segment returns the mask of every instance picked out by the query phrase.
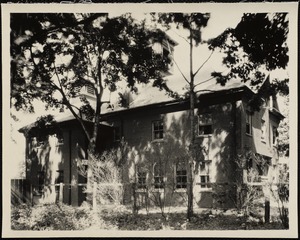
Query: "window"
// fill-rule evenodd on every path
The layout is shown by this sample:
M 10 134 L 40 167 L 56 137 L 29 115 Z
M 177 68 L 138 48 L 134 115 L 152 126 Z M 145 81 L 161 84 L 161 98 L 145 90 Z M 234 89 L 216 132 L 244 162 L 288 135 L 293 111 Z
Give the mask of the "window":
M 143 171 L 139 170 L 137 173 L 137 187 L 140 188 L 146 188 L 146 177 L 147 175 L 145 171 Z
M 246 112 L 246 134 L 252 135 L 252 117 L 250 113 L 248 112 Z
M 114 137 L 114 142 L 117 142 L 121 140 L 121 131 L 119 126 L 115 126 L 117 127 L 114 127 L 113 133 Z
M 273 126 L 272 127 L 272 145 L 275 146 L 277 145 L 278 132 L 277 127 Z
M 203 188 L 211 188 L 210 175 L 210 170 L 211 162 L 212 161 L 208 160 L 200 163 L 200 187 Z
M 87 84 L 86 87 L 86 92 L 89 94 L 94 95 L 95 93 L 95 91 L 92 85 L 91 84 Z
M 56 173 L 55 183 L 57 184 L 65 182 L 64 181 L 64 171 L 62 170 L 57 170 Z
M 187 171 L 184 165 L 182 164 L 180 164 L 176 166 L 176 188 L 180 189 L 182 188 L 186 188 L 187 186 Z
M 45 181 L 45 175 L 44 171 L 39 171 L 37 175 L 38 181 L 38 193 L 40 194 L 44 193 L 43 192 Z
M 159 189 L 159 188 L 163 188 L 164 186 L 164 181 L 163 166 L 161 164 L 157 164 L 157 162 L 154 166 L 154 188 Z
M 266 140 L 266 123 L 264 119 L 262 119 L 261 122 L 261 140 L 265 142 Z
M 201 135 L 207 135 L 212 134 L 213 129 L 212 128 L 212 114 L 208 113 L 204 113 L 206 114 L 199 114 L 199 130 L 198 134 Z
M 161 55 L 163 59 L 169 63 L 168 66 L 168 71 L 169 73 L 173 72 L 174 64 L 173 65 L 173 60 L 174 44 L 169 41 L 165 40 L 162 41 L 164 42 L 154 42 L 152 46 L 152 48 L 155 54 L 157 54 Z
M 154 140 L 159 139 L 163 139 L 164 137 L 164 130 L 163 121 L 161 120 L 157 121 L 155 121 L 152 123 L 153 139 Z

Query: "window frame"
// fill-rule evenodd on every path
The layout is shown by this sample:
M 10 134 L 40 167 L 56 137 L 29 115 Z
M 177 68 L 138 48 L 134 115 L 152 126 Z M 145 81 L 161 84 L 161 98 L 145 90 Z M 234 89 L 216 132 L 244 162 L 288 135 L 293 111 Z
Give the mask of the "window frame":
M 113 142 L 120 142 L 122 137 L 121 132 L 121 127 L 119 126 L 114 126 L 113 129 Z
M 252 136 L 252 113 L 251 115 L 249 111 L 246 111 L 245 126 L 245 131 L 246 135 Z M 249 128 L 249 132 L 246 130 Z M 249 126 L 247 129 L 247 125 L 249 125 Z
M 154 189 L 164 189 L 165 185 L 165 179 L 164 174 L 160 167 L 162 167 L 161 164 L 155 163 L 153 167 L 153 185 Z M 155 181 L 158 179 L 160 181 Z M 158 171 L 156 170 L 158 167 Z
M 206 113 L 202 113 L 198 114 L 198 129 L 197 127 L 198 134 L 196 135 L 201 136 L 211 136 L 213 133 L 213 117 L 211 112 L 204 112 Z M 210 127 L 210 129 L 209 133 L 205 133 L 205 130 L 203 134 L 200 134 L 200 127 L 205 127 L 203 128 Z M 201 118 L 202 114 L 203 116 L 207 115 L 209 116 L 210 114 L 210 117 L 207 118 L 207 117 L 203 119 L 211 119 L 208 121 L 203 122 L 205 123 L 201 123 Z
M 160 141 L 164 139 L 165 135 L 165 129 L 164 122 L 161 118 L 160 120 L 156 120 L 152 121 L 151 125 L 152 127 L 152 141 Z M 154 125 L 159 122 L 158 129 L 155 129 L 156 126 Z M 156 134 L 157 132 L 159 135 L 159 136 L 157 139 Z M 162 129 L 159 128 L 162 127 Z
M 85 88 L 86 93 L 92 96 L 95 96 L 95 90 L 93 86 L 91 85 L 93 84 L 87 84 L 86 83 Z M 92 89 L 92 93 L 91 91 Z
M 145 170 L 139 169 L 138 168 L 136 175 L 136 181 L 137 189 L 142 190 L 147 188 L 147 172 Z M 139 180 L 143 179 L 142 180 L 142 181 Z M 144 176 L 141 176 L 142 175 Z
M 261 121 L 261 141 L 265 143 L 266 142 L 267 134 L 267 127 L 266 120 L 262 118 Z
M 271 131 L 270 131 L 272 135 L 271 142 L 271 144 L 273 147 L 277 147 L 278 143 L 278 133 L 279 135 L 278 131 L 278 127 L 277 127 L 273 125 L 271 125 Z
M 211 175 L 211 167 L 212 161 L 210 160 L 204 160 L 206 161 L 202 161 L 199 166 L 199 181 L 198 185 L 200 186 L 200 191 L 203 191 L 212 190 Z M 204 164 L 204 169 L 201 169 L 201 168 Z M 204 181 L 201 180 L 205 179 L 204 180 Z M 206 172 L 203 172 L 204 171 Z
M 180 191 L 181 190 L 186 190 L 188 185 L 187 183 L 188 179 L 187 172 L 187 168 L 182 165 L 185 163 L 178 163 L 180 164 L 176 164 L 175 169 L 175 189 Z M 177 173 L 181 172 L 180 173 L 180 174 Z M 181 179 L 180 180 L 180 181 L 177 180 Z

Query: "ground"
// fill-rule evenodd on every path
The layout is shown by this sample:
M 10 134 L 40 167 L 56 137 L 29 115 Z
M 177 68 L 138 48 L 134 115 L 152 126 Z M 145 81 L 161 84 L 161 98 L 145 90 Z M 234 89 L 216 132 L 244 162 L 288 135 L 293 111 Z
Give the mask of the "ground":
M 101 230 L 160 230 L 247 230 L 255 229 L 259 230 L 266 229 L 284 229 L 277 215 L 276 209 L 271 209 L 271 219 L 270 223 L 263 223 L 263 212 L 259 211 L 246 218 L 243 214 L 239 214 L 235 209 L 227 210 L 201 209 L 196 209 L 194 217 L 188 222 L 186 219 L 186 209 L 183 207 L 179 208 L 165 209 L 165 215 L 161 214 L 160 208 L 153 208 L 148 212 L 144 209 L 140 210 L 138 214 L 133 215 L 129 207 L 121 206 L 99 206 L 96 212 L 87 203 L 80 207 L 74 207 L 56 204 L 45 204 L 33 206 L 22 205 L 12 208 L 12 229 L 15 230 Z

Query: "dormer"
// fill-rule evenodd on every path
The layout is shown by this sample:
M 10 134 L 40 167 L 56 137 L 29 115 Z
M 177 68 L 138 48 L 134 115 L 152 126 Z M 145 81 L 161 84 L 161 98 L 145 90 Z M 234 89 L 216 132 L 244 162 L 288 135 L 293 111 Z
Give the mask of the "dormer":
M 179 44 L 172 39 L 166 34 L 165 33 L 165 38 L 161 39 L 153 40 L 152 44 L 152 48 L 155 54 L 159 54 L 164 58 L 168 59 L 170 62 L 168 67 L 168 71 L 164 72 L 163 74 L 166 76 L 173 74 L 174 68 L 174 59 L 173 61 L 174 53 L 174 47 Z

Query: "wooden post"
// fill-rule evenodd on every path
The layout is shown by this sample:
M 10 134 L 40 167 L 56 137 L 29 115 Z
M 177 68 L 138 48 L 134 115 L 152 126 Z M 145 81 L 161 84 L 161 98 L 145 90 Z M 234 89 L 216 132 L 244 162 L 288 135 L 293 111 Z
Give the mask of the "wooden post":
M 97 207 L 96 197 L 97 189 L 97 183 L 95 182 L 93 182 L 93 203 L 92 201 L 93 206 L 93 210 L 96 211 Z
M 269 223 L 270 221 L 270 200 L 268 196 L 266 197 L 265 198 L 265 223 Z
M 59 202 L 62 203 L 63 203 L 63 183 L 61 183 L 63 182 L 59 183 Z

